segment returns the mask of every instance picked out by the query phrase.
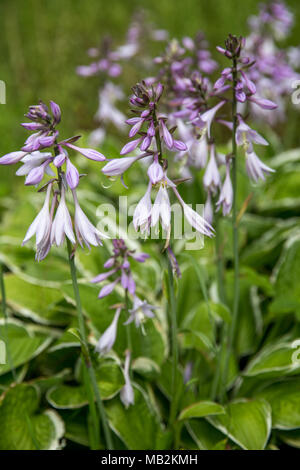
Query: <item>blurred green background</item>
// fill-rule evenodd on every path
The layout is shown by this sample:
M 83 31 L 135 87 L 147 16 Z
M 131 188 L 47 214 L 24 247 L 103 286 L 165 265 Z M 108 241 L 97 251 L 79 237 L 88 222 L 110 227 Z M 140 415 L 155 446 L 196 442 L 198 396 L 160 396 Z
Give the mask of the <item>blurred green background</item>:
M 28 133 L 19 125 L 28 106 L 41 99 L 47 102 L 52 99 L 60 104 L 63 114 L 63 119 L 60 127 L 62 136 L 73 135 L 78 129 L 86 130 L 95 128 L 93 118 L 98 105 L 98 93 L 99 77 L 83 78 L 76 75 L 75 70 L 78 65 L 88 64 L 90 60 L 86 54 L 88 48 L 97 45 L 104 34 L 110 34 L 117 42 L 123 42 L 131 18 L 136 9 L 143 8 L 148 12 L 149 19 L 159 28 L 167 29 L 172 37 L 192 36 L 199 30 L 203 30 L 212 46 L 223 43 L 224 39 L 228 33 L 247 34 L 247 19 L 251 13 L 256 15 L 260 1 L 254 0 L 214 0 L 210 2 L 203 0 L 152 0 L 88 0 L 1 0 L 0 20 L 1 34 L 0 49 L 1 57 L 0 78 L 6 82 L 6 105 L 0 105 L 1 155 L 20 148 Z M 296 15 L 295 25 L 289 39 L 289 44 L 299 45 L 299 26 L 300 4 L 299 0 L 288 0 L 287 3 Z M 0 195 L 5 194 L 10 186 L 13 169 L 1 167 L 1 180 Z M 143 77 L 133 76 L 128 81 L 128 92 L 130 84 Z

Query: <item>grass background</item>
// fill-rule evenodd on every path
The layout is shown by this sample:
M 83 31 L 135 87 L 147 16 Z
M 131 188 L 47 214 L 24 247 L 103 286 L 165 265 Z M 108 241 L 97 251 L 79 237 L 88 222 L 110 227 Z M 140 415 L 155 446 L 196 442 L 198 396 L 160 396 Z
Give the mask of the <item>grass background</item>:
M 250 14 L 256 14 L 260 2 L 256 0 L 210 0 L 151 0 L 62 0 L 0 0 L 0 28 L 1 32 L 0 51 L 1 62 L 0 69 L 0 78 L 6 82 L 6 105 L 0 105 L 1 155 L 20 148 L 28 134 L 19 125 L 28 106 L 41 99 L 47 102 L 52 99 L 60 104 L 63 112 L 63 119 L 60 127 L 62 136 L 73 135 L 78 129 L 85 130 L 94 128 L 93 117 L 98 105 L 98 77 L 86 79 L 77 76 L 75 72 L 76 66 L 90 62 L 85 51 L 90 47 L 98 44 L 102 35 L 109 34 L 118 42 L 123 41 L 132 15 L 139 7 L 148 11 L 149 19 L 155 23 L 158 28 L 166 28 L 170 33 L 170 37 L 192 36 L 199 30 L 203 30 L 212 46 L 223 43 L 228 33 L 247 34 L 247 19 Z M 288 4 L 296 15 L 296 21 L 289 40 L 290 44 L 296 45 L 300 44 L 299 31 L 300 4 L 299 0 L 288 0 Z M 13 168 L 2 168 L 0 175 L 0 195 L 7 192 L 12 181 Z M 133 76 L 128 78 L 128 91 L 131 84 L 143 77 Z

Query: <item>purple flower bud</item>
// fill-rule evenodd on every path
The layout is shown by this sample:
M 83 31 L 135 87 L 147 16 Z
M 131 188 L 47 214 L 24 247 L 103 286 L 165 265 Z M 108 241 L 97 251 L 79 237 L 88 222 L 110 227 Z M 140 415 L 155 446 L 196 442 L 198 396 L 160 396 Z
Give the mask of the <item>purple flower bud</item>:
M 71 162 L 68 158 L 67 160 L 66 171 L 66 179 L 68 184 L 71 189 L 75 189 L 78 186 L 79 182 L 79 173 L 77 169 Z
M 95 350 L 101 354 L 104 354 L 110 351 L 114 344 L 116 339 L 118 322 L 121 311 L 120 307 L 119 309 L 117 309 L 112 322 L 110 325 L 101 336 L 98 342 Z
M 132 151 L 136 149 L 136 148 L 142 140 L 142 137 L 139 138 L 134 140 L 127 143 L 122 149 L 120 153 L 121 155 L 125 155 L 132 152 Z
M 22 126 L 26 129 L 32 131 L 38 130 L 42 130 L 44 128 L 43 124 L 39 123 L 34 123 L 35 122 L 31 123 L 21 123 L 21 127 Z
M 43 178 L 46 166 L 48 165 L 51 160 L 52 159 L 48 159 L 41 165 L 32 169 L 33 170 L 29 171 L 28 175 L 25 181 L 25 185 L 35 185 L 40 183 Z
M 143 118 L 142 120 L 141 118 L 131 129 L 129 133 L 129 137 L 131 138 L 136 135 L 139 131 L 144 122 Z
M 53 164 L 58 168 L 62 166 L 65 162 L 66 158 L 66 154 L 63 152 L 61 153 L 56 156 L 55 157 L 53 161 Z
M 116 280 L 104 286 L 101 290 L 98 296 L 99 300 L 100 299 L 107 296 L 107 295 L 111 294 L 111 293 L 114 289 L 116 285 L 119 281 L 121 279 L 117 278 Z
M 157 102 L 160 98 L 163 92 L 164 87 L 163 86 L 160 82 L 159 82 L 156 87 L 155 90 L 155 94 Z
M 143 263 L 150 257 L 150 255 L 146 253 L 141 253 L 137 254 L 131 254 L 131 257 L 138 262 Z
M 39 143 L 42 147 L 48 147 L 52 146 L 55 142 L 58 133 L 57 132 L 53 135 L 49 136 L 41 137 L 38 139 Z
M 149 147 L 151 144 L 152 138 L 150 138 L 147 134 L 146 136 L 143 140 L 141 144 L 140 148 L 142 151 L 146 151 Z
M 263 109 L 269 110 L 273 110 L 277 108 L 278 106 L 273 101 L 266 99 L 250 97 L 249 100 L 250 101 L 256 104 Z
M 155 135 L 155 128 L 154 123 L 152 120 L 149 126 L 147 131 L 147 135 L 150 137 L 154 137 Z
M 88 149 L 90 148 L 84 149 L 67 142 L 62 142 L 61 144 L 66 146 L 76 151 L 81 154 L 87 158 L 91 160 L 98 161 L 105 161 L 106 159 L 106 157 L 104 155 L 97 151 L 93 149 Z
M 115 258 L 113 257 L 109 258 L 104 264 L 104 268 L 110 269 L 108 268 L 110 268 L 114 265 L 115 261 Z
M 159 120 L 163 135 L 163 139 L 166 145 L 169 149 L 172 149 L 174 141 L 173 142 L 173 138 L 166 126 L 165 122 L 161 119 Z
M 9 165 L 17 163 L 26 155 L 26 152 L 21 151 L 17 151 L 15 152 L 11 152 L 5 155 L 0 158 L 0 164 L 5 165 Z
M 177 140 L 174 139 L 173 144 L 174 142 L 174 148 L 180 151 L 186 151 L 187 149 L 187 147 L 185 143 L 181 141 Z
M 59 105 L 54 102 L 55 101 L 50 101 L 50 106 L 54 119 L 55 123 L 58 124 L 60 122 L 61 118 L 61 111 Z

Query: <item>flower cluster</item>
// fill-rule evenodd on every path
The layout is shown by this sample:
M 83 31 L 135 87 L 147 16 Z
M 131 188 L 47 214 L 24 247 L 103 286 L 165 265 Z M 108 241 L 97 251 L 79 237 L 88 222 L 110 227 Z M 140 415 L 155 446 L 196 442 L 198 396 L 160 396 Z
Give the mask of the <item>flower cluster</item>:
M 163 151 L 178 151 L 183 152 L 187 150 L 185 143 L 173 137 L 177 126 L 169 128 L 167 116 L 158 114 L 157 107 L 163 92 L 163 87 L 160 82 L 148 84 L 144 81 L 133 88 L 134 93 L 129 102 L 136 108 L 132 111 L 135 116 L 126 121 L 131 127 L 129 137 L 139 136 L 126 144 L 121 151 L 121 155 L 126 155 L 139 148 L 141 153 L 136 155 L 112 160 L 107 163 L 102 170 L 105 175 L 110 176 L 122 175 L 136 161 L 149 156 L 151 161 L 147 171 L 149 181 L 147 191 L 136 207 L 133 218 L 133 223 L 136 230 L 140 229 L 142 233 L 148 234 L 151 227 L 157 227 L 160 220 L 163 229 L 170 235 L 171 225 L 171 206 L 168 192 L 168 188 L 173 191 L 183 209 L 186 218 L 192 227 L 204 235 L 212 236 L 213 230 L 209 223 L 183 201 L 176 187 L 176 183 L 167 176 L 168 161 L 163 156 Z M 151 193 L 154 186 L 158 191 L 153 205 L 151 199 Z
M 73 145 L 80 138 L 78 136 L 58 142 L 59 131 L 55 128 L 61 119 L 60 107 L 54 102 L 50 101 L 50 109 L 42 102 L 35 106 L 30 106 L 29 111 L 26 116 L 33 122 L 21 124 L 28 130 L 34 131 L 26 141 L 21 151 L 12 152 L 0 158 L 0 164 L 7 165 L 22 162 L 22 166 L 17 170 L 16 175 L 26 175 L 25 185 L 39 185 L 46 174 L 52 176 L 39 191 L 46 191 L 46 197 L 43 207 L 29 228 L 22 244 L 26 243 L 36 234 L 36 258 L 39 262 L 45 258 L 53 244 L 60 246 L 67 237 L 73 245 L 77 240 L 82 247 L 84 243 L 88 247 L 92 245 L 96 246 L 101 244 L 101 238 L 106 237 L 92 224 L 84 213 L 79 204 L 76 191 L 80 178 L 79 172 L 69 157 L 67 149 L 73 149 L 91 160 L 102 161 L 106 158 L 100 153 L 92 149 L 84 149 Z M 66 192 L 69 187 L 71 191 L 74 203 L 74 223 L 75 235 L 73 229 L 73 223 L 66 202 Z M 56 175 L 53 169 L 57 171 Z
M 113 239 L 113 255 L 105 262 L 104 267 L 108 270 L 100 274 L 90 281 L 93 283 L 101 283 L 110 278 L 110 282 L 101 288 L 98 298 L 100 299 L 109 295 L 119 285 L 124 289 L 127 299 L 132 302 L 132 308 L 128 310 L 129 316 L 124 324 L 127 325 L 134 322 L 137 327 L 142 326 L 145 319 L 154 317 L 153 311 L 155 307 L 149 304 L 145 300 L 141 300 L 136 293 L 136 285 L 132 275 L 130 260 L 134 260 L 143 264 L 150 256 L 145 253 L 136 253 L 128 248 L 123 239 Z M 116 339 L 117 327 L 120 314 L 123 306 L 117 306 L 117 308 L 112 323 L 100 338 L 96 348 L 99 353 L 103 354 L 108 352 L 113 346 Z

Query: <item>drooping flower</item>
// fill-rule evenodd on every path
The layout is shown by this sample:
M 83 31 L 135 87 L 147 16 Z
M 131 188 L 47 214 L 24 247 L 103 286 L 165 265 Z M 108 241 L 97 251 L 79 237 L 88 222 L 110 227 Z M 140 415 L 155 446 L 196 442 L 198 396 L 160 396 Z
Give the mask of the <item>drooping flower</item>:
M 140 228 L 141 233 L 145 233 L 148 234 L 151 224 L 151 219 L 152 207 L 151 196 L 152 184 L 150 180 L 147 190 L 145 194 L 139 202 L 136 207 L 133 217 L 133 224 L 136 231 Z
M 206 133 L 206 131 L 209 138 L 211 137 L 211 126 L 217 112 L 225 103 L 225 101 L 222 101 L 216 105 L 212 108 L 206 111 L 199 116 L 200 122 L 205 124 L 204 125 L 202 124 L 198 127 L 202 127 L 202 133 Z
M 216 204 L 217 208 L 218 211 L 222 205 L 223 214 L 224 216 L 228 215 L 231 210 L 233 199 L 233 189 L 230 176 L 230 165 L 229 160 L 226 164 L 226 175 L 225 180 L 220 193 L 219 198 Z
M 124 324 L 126 325 L 131 323 L 134 322 L 136 327 L 138 327 L 142 325 L 142 324 L 145 320 L 145 318 L 152 318 L 154 317 L 153 310 L 157 309 L 146 301 L 147 300 L 142 301 L 137 295 L 135 295 L 133 301 L 133 305 L 132 309 L 129 310 L 130 315 L 128 319 Z
M 109 326 L 100 337 L 96 346 L 96 351 L 100 353 L 100 355 L 102 355 L 108 353 L 112 348 L 114 344 L 116 339 L 118 322 L 121 311 L 121 310 L 120 306 L 116 311 L 112 322 Z
M 120 398 L 126 409 L 130 406 L 134 404 L 134 391 L 131 382 L 129 372 L 130 362 L 130 358 L 131 354 L 129 350 L 127 350 L 126 353 L 124 371 L 125 384 L 120 393 Z
M 265 174 L 269 174 L 270 173 L 275 172 L 275 170 L 269 167 L 262 162 L 255 153 L 254 151 L 250 152 L 246 152 L 246 169 L 249 177 L 255 182 L 256 182 L 260 179 L 265 180 Z
M 239 121 L 239 125 L 237 126 L 236 133 L 236 141 L 237 145 L 242 146 L 244 147 L 245 151 L 249 151 L 248 152 L 253 150 L 253 143 L 266 146 L 268 145 L 268 142 L 256 131 L 252 129 L 240 118 Z
M 209 163 L 208 164 L 203 178 L 203 182 L 206 189 L 210 189 L 213 193 L 215 193 L 221 182 L 220 178 L 220 174 L 218 168 L 216 160 L 216 154 L 214 145 L 211 146 L 211 147 Z
M 168 233 L 169 233 L 171 226 L 170 227 L 171 221 L 171 207 L 167 189 L 166 184 L 162 183 L 159 188 L 155 201 L 152 208 L 151 215 L 151 226 L 153 227 L 157 225 L 160 219 L 163 229 Z
M 75 207 L 74 225 L 77 238 L 81 246 L 83 247 L 83 242 L 90 250 L 90 245 L 97 246 L 102 244 L 101 238 L 109 238 L 105 234 L 101 233 L 90 221 L 84 213 L 79 204 L 76 192 L 77 191 L 73 190 L 72 191 Z
M 52 188 L 52 184 L 49 184 L 47 188 L 46 196 L 43 207 L 30 226 L 27 232 L 23 241 L 22 245 L 24 245 L 36 234 L 36 246 L 41 245 L 48 239 L 51 232 L 51 219 L 49 207 L 50 197 Z
M 62 184 L 61 191 L 61 195 L 60 200 L 52 226 L 51 237 L 51 244 L 55 243 L 58 247 L 62 244 L 65 239 L 66 235 L 71 242 L 71 243 L 75 244 L 76 242 L 73 230 L 72 221 L 66 204 L 65 195 L 65 190 Z

